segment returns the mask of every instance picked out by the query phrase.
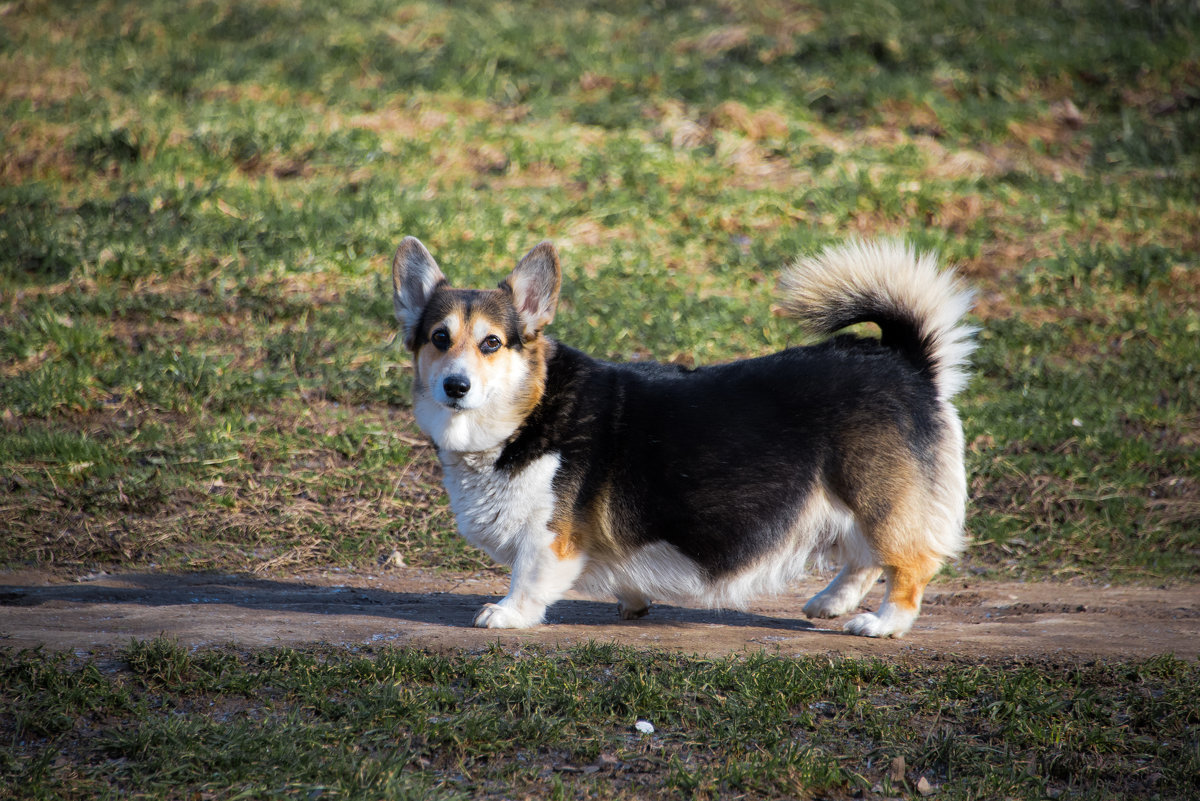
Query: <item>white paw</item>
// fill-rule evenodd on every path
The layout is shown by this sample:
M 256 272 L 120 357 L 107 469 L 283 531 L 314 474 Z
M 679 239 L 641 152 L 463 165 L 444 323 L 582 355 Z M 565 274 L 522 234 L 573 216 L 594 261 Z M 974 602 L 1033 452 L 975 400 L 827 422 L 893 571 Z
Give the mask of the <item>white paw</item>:
M 542 614 L 533 615 L 525 614 L 511 607 L 496 603 L 489 603 L 483 606 L 475 618 L 473 623 L 474 627 L 513 629 L 534 627 L 542 622 Z
M 645 616 L 649 611 L 649 603 L 643 600 L 639 603 L 629 603 L 622 601 L 618 601 L 618 612 L 622 620 L 630 620 L 639 619 Z
M 857 608 L 857 600 L 838 597 L 837 595 L 821 592 L 809 600 L 803 607 L 803 612 L 807 618 L 818 618 L 825 619 L 839 617 Z
M 853 618 L 845 624 L 844 630 L 851 634 L 862 636 L 881 638 L 900 638 L 909 630 L 916 615 L 899 612 L 888 613 L 887 609 L 881 609 L 879 614 L 871 613 L 863 613 Z

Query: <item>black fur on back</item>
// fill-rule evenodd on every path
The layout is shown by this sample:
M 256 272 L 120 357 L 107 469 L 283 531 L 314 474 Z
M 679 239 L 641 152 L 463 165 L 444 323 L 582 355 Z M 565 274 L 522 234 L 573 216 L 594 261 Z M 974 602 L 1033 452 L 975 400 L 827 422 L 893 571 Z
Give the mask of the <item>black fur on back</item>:
M 768 552 L 782 537 L 819 480 L 832 486 L 860 480 L 845 455 L 866 439 L 901 443 L 915 461 L 929 465 L 940 433 L 935 388 L 906 342 L 896 346 L 844 334 L 819 344 L 747 360 L 692 369 L 654 363 L 609 364 L 557 343 L 551 345 L 544 397 L 502 451 L 496 468 L 515 472 L 547 452 L 559 452 L 562 464 L 555 480 L 555 495 L 579 514 L 589 508 L 600 492 L 610 493 L 613 529 L 625 547 L 663 541 L 672 544 L 716 579 Z

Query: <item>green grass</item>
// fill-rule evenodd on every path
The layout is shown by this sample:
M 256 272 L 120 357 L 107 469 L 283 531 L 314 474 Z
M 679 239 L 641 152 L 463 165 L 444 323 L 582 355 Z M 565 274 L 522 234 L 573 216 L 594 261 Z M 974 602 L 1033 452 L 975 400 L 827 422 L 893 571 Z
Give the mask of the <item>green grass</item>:
M 487 797 L 698 798 L 859 797 L 862 792 L 913 795 L 921 778 L 938 788 L 938 798 L 1189 798 L 1200 762 L 1197 666 L 1167 657 L 1130 665 L 972 664 L 949 662 L 919 666 L 862 661 L 756 656 L 709 660 L 591 644 L 567 650 L 438 655 L 408 649 L 371 652 L 209 649 L 194 651 L 161 639 L 133 644 L 116 655 L 80 658 L 34 652 L 0 652 L 0 736 L 10 745 L 0 753 L 0 798 L 210 797 L 299 798 L 472 798 Z M 654 734 L 636 732 L 637 720 L 652 722 Z M 890 773 L 897 757 L 905 761 L 903 775 Z
M 877 2 L 676 4 L 430 3 L 113 3 L 21 2 L 4 7 L 0 51 L 4 162 L 0 180 L 0 467 L 7 485 L 0 563 L 76 568 L 116 560 L 195 568 L 369 562 L 400 545 L 419 564 L 464 568 L 486 563 L 458 542 L 408 411 L 407 361 L 394 345 L 386 259 L 403 234 L 421 236 L 457 283 L 492 283 L 536 240 L 554 238 L 565 256 L 564 302 L 552 333 L 599 356 L 706 362 L 765 352 L 798 341 L 795 326 L 770 314 L 774 277 L 789 258 L 851 235 L 898 235 L 943 252 L 980 288 L 978 375 L 962 398 L 974 500 L 968 526 L 976 544 L 955 569 L 1010 576 L 1082 575 L 1107 580 L 1189 579 L 1200 571 L 1200 317 L 1197 32 L 1195 4 Z
M 551 333 L 598 356 L 702 363 L 765 352 L 799 341 L 795 325 L 770 313 L 775 276 L 790 259 L 849 236 L 895 235 L 943 252 L 979 290 L 976 376 L 960 398 L 968 445 L 971 549 L 949 569 L 992 577 L 1194 582 L 1200 568 L 1200 12 L 1194 2 L 876 0 L 795 2 L 282 2 L 20 0 L 0 6 L 0 567 L 80 572 L 105 567 L 276 572 L 330 566 L 365 568 L 398 548 L 410 565 L 476 571 L 490 564 L 456 535 L 430 450 L 411 421 L 408 362 L 395 343 L 386 265 L 403 235 L 418 235 L 459 285 L 492 284 L 536 241 L 555 239 L 565 260 L 563 302 Z M 595 645 L 561 651 L 455 653 L 187 649 L 160 640 L 87 656 L 0 651 L 0 798 L 96 798 L 849 797 L 915 793 L 921 777 L 939 787 L 937 798 L 1189 797 L 1199 767 L 1196 665 L 1167 658 L 1133 664 L 883 662 L 750 656 L 715 661 Z M 886 775 L 897 756 L 908 766 L 900 782 Z M 658 727 L 650 737 L 633 731 L 639 717 Z

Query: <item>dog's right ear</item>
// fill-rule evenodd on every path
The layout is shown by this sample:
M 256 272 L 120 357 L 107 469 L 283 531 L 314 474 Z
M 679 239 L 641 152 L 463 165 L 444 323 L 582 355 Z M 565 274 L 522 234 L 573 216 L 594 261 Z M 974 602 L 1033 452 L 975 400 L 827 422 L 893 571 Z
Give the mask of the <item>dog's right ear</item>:
M 400 244 L 392 261 L 393 297 L 396 317 L 402 325 L 405 347 L 412 350 L 417 328 L 425 306 L 439 284 L 447 280 L 429 252 L 417 238 L 408 235 Z

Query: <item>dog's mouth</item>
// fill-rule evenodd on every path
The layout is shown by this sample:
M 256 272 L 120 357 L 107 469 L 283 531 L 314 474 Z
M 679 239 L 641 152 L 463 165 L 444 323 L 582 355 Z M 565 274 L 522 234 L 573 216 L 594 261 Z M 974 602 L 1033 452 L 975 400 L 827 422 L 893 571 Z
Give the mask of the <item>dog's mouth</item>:
M 455 412 L 469 410 L 470 406 L 467 398 L 458 398 L 441 396 L 436 398 L 437 402 L 445 408 Z

